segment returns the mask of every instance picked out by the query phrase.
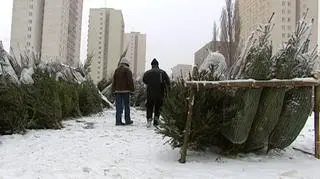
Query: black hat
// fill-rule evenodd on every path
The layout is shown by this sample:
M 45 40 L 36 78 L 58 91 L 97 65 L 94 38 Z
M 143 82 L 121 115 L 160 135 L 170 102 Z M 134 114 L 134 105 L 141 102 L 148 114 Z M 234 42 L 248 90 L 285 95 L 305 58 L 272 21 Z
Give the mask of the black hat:
M 154 58 L 151 63 L 152 66 L 158 66 L 159 64 L 159 62 Z

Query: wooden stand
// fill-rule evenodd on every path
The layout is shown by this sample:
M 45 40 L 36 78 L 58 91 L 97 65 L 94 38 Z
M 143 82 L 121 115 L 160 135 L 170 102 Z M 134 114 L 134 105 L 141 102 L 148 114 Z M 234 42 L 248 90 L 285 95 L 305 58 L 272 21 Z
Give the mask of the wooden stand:
M 180 152 L 181 158 L 179 160 L 180 163 L 185 163 L 186 161 L 187 152 L 189 137 L 191 133 L 191 125 L 193 112 L 194 98 L 194 91 L 192 88 L 190 93 L 189 103 L 188 114 L 185 129 L 185 131 L 183 145 L 181 148 Z
M 185 163 L 186 161 L 187 151 L 189 138 L 191 131 L 192 111 L 193 109 L 195 90 L 200 87 L 209 88 L 247 88 L 245 89 L 252 88 L 269 88 L 292 87 L 304 87 L 308 86 L 310 87 L 314 87 L 314 114 L 315 148 L 315 157 L 320 160 L 320 123 L 319 119 L 320 109 L 320 73 L 314 75 L 314 78 L 298 78 L 292 79 L 270 80 L 250 80 L 252 79 L 244 80 L 238 80 L 216 81 L 187 81 L 184 85 L 191 90 L 190 95 L 189 102 L 188 115 L 185 128 L 184 139 L 183 144 L 180 151 L 181 157 L 179 160 L 180 163 Z
M 320 86 L 316 86 L 315 88 L 314 97 L 315 95 L 314 106 L 314 126 L 315 144 L 315 157 L 318 159 L 320 159 L 320 137 L 319 124 L 320 120 L 319 122 L 320 103 Z

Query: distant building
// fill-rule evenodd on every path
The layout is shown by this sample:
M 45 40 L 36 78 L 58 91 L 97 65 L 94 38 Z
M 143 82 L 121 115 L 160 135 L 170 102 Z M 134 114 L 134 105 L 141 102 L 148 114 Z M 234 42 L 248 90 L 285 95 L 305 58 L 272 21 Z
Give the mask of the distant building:
M 222 42 L 218 41 L 214 43 L 215 42 L 211 41 L 205 45 L 199 49 L 199 50 L 195 52 L 194 57 L 194 65 L 199 68 L 201 66 L 205 59 L 208 55 L 208 53 L 209 53 L 207 49 L 210 49 L 212 51 L 217 51 L 214 49 L 215 45 L 217 50 L 218 51 L 226 57 L 227 53 L 227 44 L 226 42 Z M 226 62 L 229 67 L 230 63 L 231 62 Z
M 82 20 L 83 0 L 46 0 L 44 7 L 43 23 L 42 48 L 41 52 L 42 56 L 42 59 L 55 61 L 57 59 L 68 65 L 74 66 L 78 66 L 80 61 L 81 28 Z
M 146 34 L 142 34 L 138 32 L 132 32 L 130 33 L 126 33 L 124 37 L 124 49 L 128 48 L 127 54 L 126 56 L 127 60 L 131 63 L 130 66 L 132 70 L 134 76 L 137 77 L 141 76 L 145 72 L 146 56 Z
M 11 31 L 10 50 L 10 54 L 16 56 L 19 64 L 21 62 L 20 55 L 23 55 L 33 53 L 39 55 L 41 54 L 42 38 L 43 24 L 44 8 L 45 0 L 36 0 L 32 1 L 24 0 L 14 0 L 13 3 L 12 16 Z
M 183 64 L 179 64 L 175 66 L 171 69 L 172 71 L 172 77 L 174 80 L 180 78 L 181 76 L 185 79 L 187 79 L 192 72 L 192 65 Z
M 10 51 L 11 55 L 15 55 L 20 64 L 20 55 L 29 55 L 33 53 L 40 56 L 41 53 L 41 59 L 45 61 L 55 61 L 57 60 L 72 66 L 78 66 L 80 59 L 81 27 L 82 19 L 83 0 L 13 0 L 12 21 L 11 30 Z
M 287 42 L 296 27 L 297 22 L 304 17 L 307 11 L 309 10 L 307 18 L 308 21 L 315 20 L 314 23 L 312 34 L 310 47 L 312 48 L 316 47 L 318 35 L 318 12 L 319 0 L 239 0 L 239 14 L 241 21 L 241 38 L 245 40 L 249 37 L 252 32 L 257 28 L 259 24 L 268 22 L 273 12 L 275 12 L 272 22 L 275 26 L 272 32 L 271 39 L 273 43 L 274 48 L 276 49 Z
M 118 63 L 123 52 L 124 32 L 124 21 L 122 11 L 110 8 L 94 8 L 90 10 L 89 20 L 88 41 L 88 47 L 87 52 L 88 56 L 92 56 L 92 61 L 90 69 L 90 75 L 92 79 L 96 84 L 104 78 L 108 79 L 112 78 L 114 72 L 118 65 Z

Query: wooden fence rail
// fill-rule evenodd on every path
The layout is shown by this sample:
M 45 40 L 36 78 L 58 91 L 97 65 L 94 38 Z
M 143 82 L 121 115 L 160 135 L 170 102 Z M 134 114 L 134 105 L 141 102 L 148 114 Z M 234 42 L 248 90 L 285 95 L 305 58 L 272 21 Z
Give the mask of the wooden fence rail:
M 314 115 L 315 149 L 315 157 L 320 160 L 320 132 L 319 128 L 320 128 L 319 122 L 320 104 L 320 79 L 312 78 L 296 78 L 294 79 L 284 79 L 280 80 L 276 79 L 270 80 L 255 80 L 251 79 L 245 80 L 238 80 L 216 81 L 186 81 L 185 86 L 191 89 L 190 98 L 189 102 L 193 104 L 194 96 L 194 90 L 201 87 L 210 88 L 265 88 L 296 87 L 315 87 L 314 94 Z M 180 163 L 185 163 L 187 154 L 188 142 L 191 130 L 191 122 L 192 118 L 190 114 L 192 114 L 192 109 L 193 105 L 189 105 L 188 117 L 186 122 L 184 138 L 184 143 L 181 148 L 180 155 L 181 153 Z

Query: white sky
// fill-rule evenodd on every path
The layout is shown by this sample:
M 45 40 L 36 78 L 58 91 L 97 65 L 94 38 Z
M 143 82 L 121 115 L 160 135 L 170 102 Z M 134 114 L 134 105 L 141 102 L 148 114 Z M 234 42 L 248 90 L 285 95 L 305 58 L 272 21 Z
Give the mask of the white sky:
M 177 64 L 193 64 L 193 57 L 194 52 L 212 39 L 212 26 L 214 20 L 219 20 L 221 8 L 224 4 L 224 0 L 84 0 L 83 20 L 82 27 L 81 60 L 85 59 L 86 56 L 89 8 L 107 7 L 121 9 L 123 13 L 125 22 L 125 32 L 138 31 L 147 34 L 147 63 L 146 70 L 150 67 L 150 62 L 153 57 L 158 59 L 162 68 L 171 72 L 170 68 Z M 6 49 L 9 49 L 10 42 L 11 22 L 13 0 L 1 0 L 0 15 L 0 40 L 2 40 Z

